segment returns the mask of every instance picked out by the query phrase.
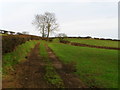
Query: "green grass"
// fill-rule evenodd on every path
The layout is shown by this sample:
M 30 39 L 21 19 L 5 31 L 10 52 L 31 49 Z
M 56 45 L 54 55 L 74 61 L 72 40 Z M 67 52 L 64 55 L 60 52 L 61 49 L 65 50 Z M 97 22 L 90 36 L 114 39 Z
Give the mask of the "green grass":
M 48 61 L 48 54 L 45 47 L 46 42 L 41 40 L 40 41 L 40 54 L 44 60 L 44 61 Z
M 49 46 L 55 53 L 60 59 L 63 63 L 67 63 L 73 61 L 75 61 L 77 63 L 76 68 L 77 68 L 77 72 L 75 74 L 79 75 L 80 79 L 87 85 L 90 87 L 94 87 L 111 88 L 117 88 L 118 86 L 118 52 L 119 51 L 115 50 L 97 49 L 97 48 L 80 47 L 68 45 L 56 43 L 49 43 Z
M 55 38 L 54 40 L 53 38 L 53 42 L 59 43 L 57 42 L 59 42 L 59 38 Z
M 63 82 L 61 78 L 57 73 L 55 69 L 52 65 L 52 64 L 49 59 L 47 51 L 45 46 L 46 42 L 41 40 L 40 43 L 40 54 L 44 60 L 46 64 L 45 67 L 45 76 L 44 77 L 46 81 L 47 79 L 47 82 L 53 85 L 58 88 L 62 88 L 63 86 Z
M 102 40 L 88 39 L 83 39 L 71 38 L 67 38 L 63 40 L 68 40 L 68 41 L 80 43 L 85 44 L 91 45 L 102 46 L 113 47 L 117 47 L 118 49 L 118 41 L 114 41 L 106 40 Z
M 11 68 L 12 70 L 12 66 L 20 62 L 20 61 L 25 59 L 25 55 L 26 57 L 29 52 L 30 52 L 31 48 L 33 48 L 38 41 L 32 40 L 33 41 L 28 41 L 23 44 L 22 44 L 18 46 L 17 47 L 13 52 L 8 53 L 4 55 L 3 55 L 2 59 L 3 63 L 3 72 L 7 72 L 7 68 Z

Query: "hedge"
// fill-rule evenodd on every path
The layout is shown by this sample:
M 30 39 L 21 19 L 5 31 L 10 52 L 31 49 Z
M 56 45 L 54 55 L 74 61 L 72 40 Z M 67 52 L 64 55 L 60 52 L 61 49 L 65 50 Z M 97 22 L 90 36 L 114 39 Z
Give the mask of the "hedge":
M 8 35 L 4 36 L 3 34 L 2 39 L 2 52 L 3 56 L 4 54 L 12 51 L 16 48 L 15 47 L 21 44 L 27 42 L 25 41 L 33 40 L 37 40 L 41 39 L 41 38 L 37 36 L 27 35 Z

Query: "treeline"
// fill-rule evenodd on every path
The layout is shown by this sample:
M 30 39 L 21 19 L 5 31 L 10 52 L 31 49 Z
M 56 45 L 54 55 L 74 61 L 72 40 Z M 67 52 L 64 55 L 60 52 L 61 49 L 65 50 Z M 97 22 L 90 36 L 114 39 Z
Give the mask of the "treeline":
M 21 32 L 16 32 L 5 30 L 1 30 L 0 28 L 0 34 L 4 34 L 11 35 L 27 35 L 23 33 L 25 33 L 26 32 L 20 33 Z
M 84 39 L 89 39 L 102 40 L 107 40 L 116 41 L 120 41 L 120 40 L 116 39 L 112 39 L 102 38 L 94 38 L 89 36 L 85 37 L 79 37 L 81 36 L 77 37 L 62 37 L 63 38 L 61 39 L 67 38 L 71 38 Z M 52 39 L 57 38 L 61 38 L 61 37 L 51 37 Z
M 2 38 L 2 54 L 5 55 L 3 54 L 8 53 L 14 50 L 16 46 L 20 45 L 21 44 L 27 42 L 25 41 L 33 40 L 37 40 L 41 39 L 41 37 L 30 35 L 3 35 Z

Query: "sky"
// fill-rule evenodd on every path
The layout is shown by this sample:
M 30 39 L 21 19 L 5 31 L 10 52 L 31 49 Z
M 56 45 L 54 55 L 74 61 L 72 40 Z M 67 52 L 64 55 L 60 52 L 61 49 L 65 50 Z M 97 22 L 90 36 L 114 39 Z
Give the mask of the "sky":
M 56 35 L 58 33 L 66 33 L 68 37 L 69 36 L 88 36 L 104 38 L 109 38 L 118 39 L 118 0 L 56 0 L 58 1 L 52 0 L 28 0 L 1 0 L 0 3 L 0 29 L 8 30 L 16 32 L 21 32 L 26 31 L 33 35 L 37 35 L 42 36 L 32 24 L 33 19 L 34 21 L 34 16 L 37 14 L 44 14 L 44 12 L 48 12 L 55 13 L 56 17 L 60 27 L 59 26 L 59 31 L 54 34 L 50 35 L 52 36 Z

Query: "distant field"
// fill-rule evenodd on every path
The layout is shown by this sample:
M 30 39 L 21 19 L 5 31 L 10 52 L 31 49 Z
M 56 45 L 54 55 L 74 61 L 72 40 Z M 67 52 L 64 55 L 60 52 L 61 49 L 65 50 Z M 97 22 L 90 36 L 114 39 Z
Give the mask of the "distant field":
M 79 75 L 80 79 L 86 84 L 90 87 L 100 87 L 113 88 L 117 88 L 118 82 L 118 51 L 116 50 L 96 49 L 98 48 L 96 48 L 80 47 L 68 45 L 57 43 L 49 43 L 49 46 L 60 59 L 62 62 L 67 63 L 73 61 L 77 63 L 77 70 L 76 74 Z M 108 41 L 96 40 L 74 39 L 68 39 L 71 41 L 79 42 L 89 44 L 99 45 L 112 46 L 117 47 L 117 42 Z
M 0 34 L 0 36 L 7 36 L 7 34 Z
M 72 41 L 70 42 L 75 42 L 79 43 L 92 45 L 101 46 L 113 47 L 117 47 L 118 49 L 118 41 L 114 41 L 106 40 L 102 40 L 88 39 L 83 39 L 71 38 L 67 38 L 64 40 Z

